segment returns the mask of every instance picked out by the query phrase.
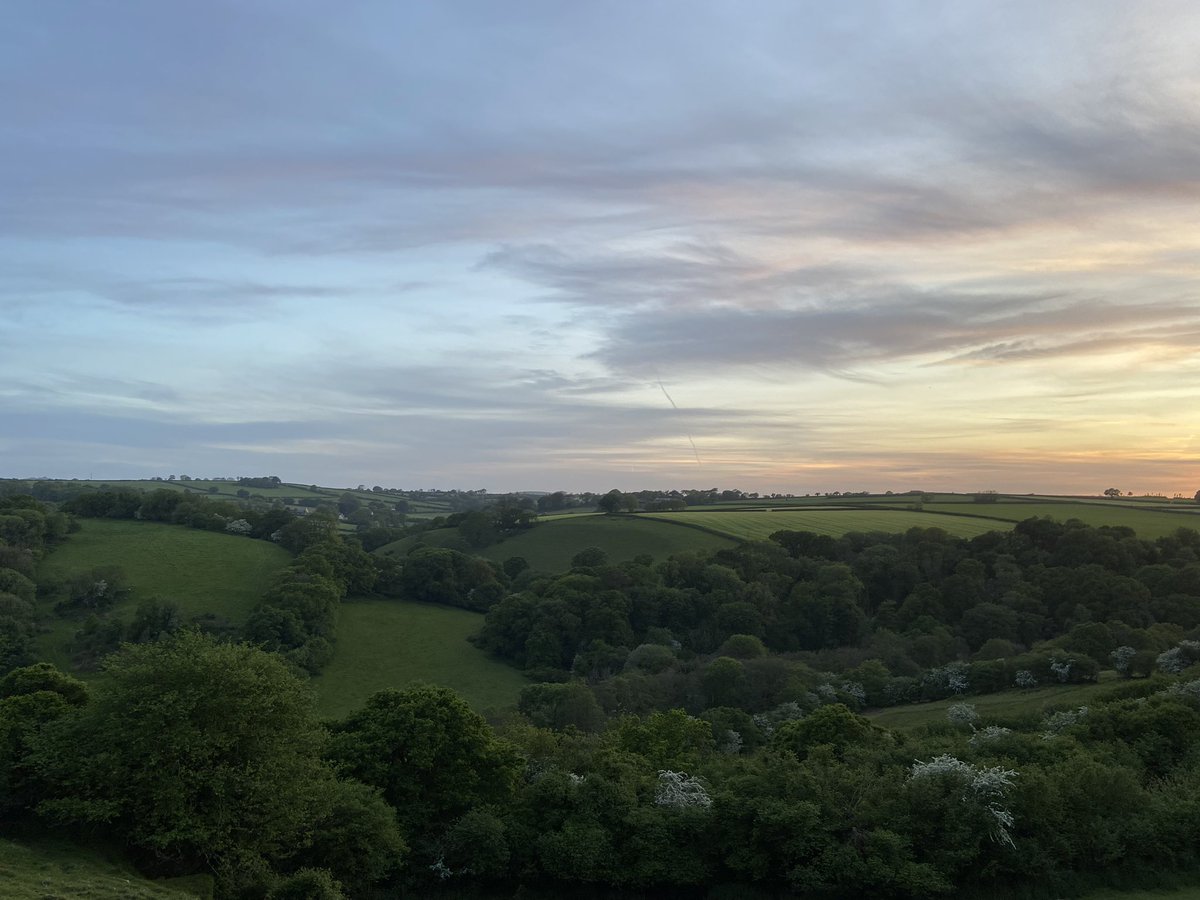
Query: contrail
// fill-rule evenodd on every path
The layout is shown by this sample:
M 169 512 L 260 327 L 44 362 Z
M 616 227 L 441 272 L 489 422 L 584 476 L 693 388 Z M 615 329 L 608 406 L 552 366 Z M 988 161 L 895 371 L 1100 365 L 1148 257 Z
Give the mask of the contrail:
M 658 383 L 664 395 L 674 410 L 678 411 L 679 408 L 665 387 L 661 379 L 658 379 Z M 697 447 L 690 433 L 685 433 L 688 440 L 693 450 L 698 466 L 702 466 L 702 464 Z
M 658 382 L 658 383 L 664 395 L 674 409 L 678 411 L 678 406 L 667 391 L 661 379 Z

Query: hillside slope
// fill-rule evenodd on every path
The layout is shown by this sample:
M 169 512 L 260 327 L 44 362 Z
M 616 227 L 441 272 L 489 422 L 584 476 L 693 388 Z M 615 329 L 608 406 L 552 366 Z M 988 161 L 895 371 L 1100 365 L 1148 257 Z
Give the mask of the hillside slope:
M 72 897 L 90 900 L 190 900 L 211 896 L 211 878 L 174 879 L 171 884 L 147 880 L 129 868 L 104 859 L 99 855 L 75 846 L 27 845 L 0 839 L 0 895 L 7 900 L 67 900 Z
M 557 517 L 545 519 L 532 528 L 476 552 L 480 556 L 498 563 L 515 556 L 524 557 L 535 570 L 560 573 L 569 569 L 571 558 L 582 549 L 597 547 L 606 552 L 610 562 L 625 562 L 645 553 L 659 562 L 674 554 L 692 551 L 709 551 L 735 545 L 734 539 L 692 528 L 682 527 L 673 522 L 635 516 L 612 516 L 596 514 Z M 386 555 L 404 555 L 417 543 L 450 547 L 472 553 L 462 542 L 456 529 L 442 529 L 406 538 L 380 548 L 376 552 Z
M 41 562 L 39 577 L 62 577 L 101 566 L 117 566 L 123 570 L 133 591 L 129 597 L 115 605 L 109 614 L 128 620 L 140 600 L 155 597 L 176 602 L 185 618 L 211 612 L 237 625 L 243 623 L 274 577 L 291 559 L 286 551 L 269 542 L 178 526 L 128 520 L 81 519 L 80 530 Z M 37 638 L 38 655 L 67 670 L 71 665 L 64 645 L 81 625 L 81 618 L 57 616 L 49 607 L 40 611 L 49 630 Z

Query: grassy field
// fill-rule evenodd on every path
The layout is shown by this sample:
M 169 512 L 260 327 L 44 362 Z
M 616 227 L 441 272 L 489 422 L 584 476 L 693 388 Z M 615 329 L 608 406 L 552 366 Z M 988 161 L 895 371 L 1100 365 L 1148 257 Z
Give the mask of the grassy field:
M 567 571 L 571 558 L 581 550 L 591 547 L 599 547 L 607 553 L 610 562 L 624 562 L 644 553 L 660 561 L 674 554 L 690 551 L 711 551 L 734 545 L 733 540 L 699 530 L 637 517 L 622 517 L 593 515 L 562 518 L 541 523 L 536 527 L 485 549 L 481 554 L 497 563 L 516 555 L 524 557 L 534 569 L 550 572 Z
M 8 900 L 194 900 L 198 897 L 211 897 L 211 878 L 173 879 L 170 885 L 147 880 L 126 866 L 105 859 L 102 855 L 73 846 L 51 844 L 23 845 L 0 839 L 0 896 Z
M 904 705 L 865 713 L 875 724 L 895 730 L 906 730 L 934 722 L 945 722 L 947 709 L 956 703 L 964 702 L 972 704 L 985 722 L 991 717 L 1007 718 L 1031 712 L 1039 714 L 1049 707 L 1057 707 L 1086 705 L 1098 695 L 1114 686 L 1115 673 L 1105 672 L 1098 683 L 1079 685 L 1056 685 L 1027 690 L 1015 690 L 985 695 L 963 697 L 925 703 Z
M 1121 502 L 1067 502 L 1001 502 L 993 504 L 972 504 L 967 510 L 960 504 L 941 503 L 925 504 L 925 510 L 931 512 L 963 512 L 1015 522 L 1028 518 L 1048 516 L 1060 521 L 1076 519 L 1093 526 L 1109 525 L 1132 527 L 1140 538 L 1152 539 L 1170 534 L 1182 527 L 1200 529 L 1200 512 L 1184 507 L 1177 511 L 1146 509 L 1126 506 Z
M 766 540 L 772 532 L 783 530 L 807 531 L 837 536 L 853 531 L 903 532 L 913 527 L 940 528 L 953 535 L 969 537 L 990 531 L 1007 529 L 1012 526 L 1005 522 L 899 509 L 778 509 L 765 507 L 761 510 L 734 509 L 726 511 L 691 511 L 672 513 L 648 513 L 638 516 L 643 519 L 694 525 L 739 539 Z
M 1089 892 L 1078 900 L 1200 900 L 1200 887 L 1193 886 L 1177 889 L 1120 891 L 1120 890 L 1105 890 Z
M 623 562 L 642 554 L 661 560 L 680 552 L 713 550 L 734 545 L 735 540 L 698 529 L 684 527 L 643 517 L 610 516 L 591 514 L 549 517 L 533 528 L 475 553 L 498 563 L 515 556 L 524 557 L 534 569 L 547 572 L 567 571 L 573 556 L 581 550 L 598 546 L 607 553 L 610 562 Z M 433 546 L 448 546 L 467 552 L 473 552 L 463 544 L 456 529 L 441 529 L 409 537 L 380 548 L 376 552 L 386 555 L 405 555 L 418 541 Z
M 390 543 L 376 549 L 375 553 L 388 556 L 392 555 L 405 556 L 416 544 L 422 544 L 433 547 L 447 547 L 465 552 L 472 552 L 460 535 L 457 528 L 439 528 L 412 535 Z
M 514 708 L 520 689 L 528 683 L 519 672 L 495 660 L 466 641 L 482 625 L 483 615 L 449 607 L 400 601 L 354 600 L 344 603 L 339 622 L 337 648 L 333 662 L 313 682 L 321 715 L 339 718 L 361 705 L 372 692 L 387 688 L 399 688 L 419 680 L 446 686 L 458 691 L 478 711 Z
M 273 576 L 291 560 L 287 552 L 268 542 L 176 526 L 127 520 L 81 519 L 81 530 L 42 561 L 40 575 L 61 576 L 99 566 L 117 565 L 126 573 L 133 595 L 115 607 L 111 613 L 128 619 L 141 599 L 157 596 L 177 602 L 186 617 L 210 611 L 240 625 L 269 585 Z M 81 625 L 80 619 L 57 617 L 48 609 L 42 611 L 50 630 L 38 637 L 40 655 L 63 668 L 70 666 L 64 645 Z

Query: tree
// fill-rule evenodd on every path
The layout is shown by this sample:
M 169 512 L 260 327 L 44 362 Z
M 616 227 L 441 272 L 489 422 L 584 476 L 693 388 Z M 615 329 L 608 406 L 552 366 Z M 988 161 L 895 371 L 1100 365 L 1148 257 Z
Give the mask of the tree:
M 614 514 L 619 512 L 625 508 L 625 496 L 619 489 L 613 489 L 600 498 L 597 505 L 599 510 L 607 514 Z
M 746 678 L 745 667 L 739 660 L 726 656 L 722 656 L 711 662 L 703 672 L 701 678 L 702 689 L 708 706 L 713 707 L 723 706 L 736 707 L 740 705 L 745 688 Z
M 819 745 L 830 745 L 839 757 L 849 746 L 870 743 L 876 739 L 877 731 L 866 719 L 855 714 L 842 703 L 821 706 L 807 717 L 787 722 L 780 726 L 772 737 L 771 744 L 779 749 L 792 752 L 800 759 L 805 758 L 812 749 Z
M 574 555 L 571 560 L 571 565 L 572 569 L 579 568 L 593 568 L 603 566 L 607 564 L 608 558 L 606 551 L 601 548 L 595 547 L 589 547 L 581 550 Z
M 279 529 L 279 542 L 285 549 L 298 554 L 308 547 L 323 542 L 332 542 L 338 540 L 338 526 L 336 517 L 323 510 L 318 510 L 306 516 L 292 520 Z
M 384 797 L 395 809 L 405 833 L 428 840 L 441 825 L 479 805 L 507 801 L 513 790 L 520 765 L 513 748 L 495 736 L 486 722 L 449 688 L 422 686 L 405 689 L 375 692 L 363 707 L 332 727 L 328 756 L 346 774 L 382 790 Z
M 531 685 L 522 689 L 517 709 L 538 727 L 559 730 L 572 727 L 584 732 L 596 732 L 601 730 L 605 723 L 605 717 L 591 690 L 579 681 L 562 684 L 547 683 Z
M 1121 496 L 1121 490 L 1114 487 L 1107 488 L 1103 492 L 1104 496 L 1112 498 L 1116 498 Z
M 462 607 L 482 611 L 487 609 L 500 599 L 504 592 L 491 563 L 447 548 L 426 547 L 415 550 L 405 558 L 399 581 L 404 598 Z
M 59 823 L 104 825 L 171 871 L 186 872 L 217 868 L 223 859 L 236 855 L 273 856 L 289 848 L 301 833 L 314 786 L 331 777 L 318 758 L 321 736 L 308 687 L 289 672 L 280 658 L 244 645 L 218 643 L 192 630 L 156 643 L 125 646 L 106 660 L 93 702 L 51 722 L 35 739 L 31 758 L 48 791 L 38 811 Z
M 86 703 L 88 699 L 88 689 L 83 683 L 63 673 L 49 663 L 38 663 L 32 666 L 13 670 L 0 679 L 0 822 L 22 814 L 37 801 L 38 784 L 29 760 L 30 746 L 36 735 L 47 723 Z

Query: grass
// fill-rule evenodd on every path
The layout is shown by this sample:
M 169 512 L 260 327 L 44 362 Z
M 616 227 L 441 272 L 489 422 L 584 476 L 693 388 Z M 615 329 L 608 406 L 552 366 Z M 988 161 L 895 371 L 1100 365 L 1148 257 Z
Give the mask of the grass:
M 456 528 L 439 528 L 411 535 L 378 548 L 374 552 L 381 555 L 394 555 L 405 556 L 416 544 L 423 544 L 434 547 L 447 547 L 465 552 L 471 552 Z
M 177 602 L 185 618 L 202 613 L 213 613 L 241 625 L 270 584 L 274 575 L 291 561 L 286 551 L 268 542 L 170 525 L 127 520 L 83 519 L 80 530 L 41 562 L 39 576 L 62 576 L 99 566 L 117 565 L 125 572 L 132 590 L 131 596 L 114 607 L 110 614 L 129 619 L 140 600 L 156 596 Z M 41 609 L 48 631 L 38 637 L 40 656 L 64 668 L 71 667 L 65 645 L 80 627 L 81 619 L 56 616 L 50 608 Z
M 607 553 L 610 562 L 624 562 L 644 553 L 660 561 L 673 554 L 690 551 L 708 551 L 733 546 L 734 539 L 699 529 L 680 527 L 675 522 L 661 522 L 642 516 L 613 516 L 588 514 L 547 517 L 533 528 L 478 551 L 469 550 L 456 529 L 439 529 L 410 536 L 379 548 L 376 552 L 385 555 L 404 555 L 418 543 L 472 552 L 498 563 L 515 556 L 524 557 L 534 569 L 546 572 L 561 572 L 569 569 L 571 558 L 584 548 L 599 547 Z
M 466 642 L 482 625 L 482 614 L 438 605 L 388 600 L 349 600 L 343 605 L 339 622 L 337 649 L 332 663 L 313 682 L 321 715 L 340 718 L 359 706 L 375 691 L 424 681 L 456 689 L 478 712 L 514 708 L 520 689 L 528 683 L 522 675 Z
M 671 555 L 689 551 L 707 551 L 733 546 L 735 541 L 728 537 L 639 516 L 612 516 L 590 514 L 552 517 L 541 521 L 534 527 L 475 553 L 498 563 L 515 556 L 524 557 L 534 570 L 546 572 L 562 572 L 569 569 L 572 557 L 581 550 L 598 546 L 607 553 L 610 562 L 619 563 L 644 554 L 661 561 Z M 456 529 L 439 529 L 408 537 L 380 548 L 376 552 L 386 555 L 405 555 L 417 542 L 434 546 L 447 546 L 467 552 L 472 552 L 462 541 Z
M 1059 502 L 1019 502 L 972 505 L 971 514 L 1016 522 L 1027 518 L 1048 516 L 1062 522 L 1074 518 L 1092 526 L 1126 526 L 1134 529 L 1140 539 L 1152 539 L 1168 535 L 1182 527 L 1200 529 L 1200 512 L 1186 507 L 1178 511 L 1155 510 L 1124 506 L 1118 502 L 1103 503 L 1083 501 L 1078 502 L 1063 501 Z M 925 511 L 963 511 L 961 504 L 926 504 Z
M 591 547 L 603 548 L 612 563 L 624 562 L 644 554 L 660 561 L 674 554 L 691 551 L 709 551 L 733 546 L 734 540 L 699 530 L 639 517 L 592 515 L 562 518 L 541 523 L 536 527 L 485 549 L 481 554 L 497 563 L 514 556 L 524 557 L 534 569 L 551 573 L 569 570 L 571 558 L 581 550 Z
M 689 524 L 736 538 L 750 540 L 766 540 L 774 531 L 785 530 L 806 531 L 837 536 L 853 531 L 903 532 L 913 527 L 940 528 L 953 535 L 967 537 L 1012 527 L 1006 522 L 899 509 L 779 509 L 765 506 L 762 510 L 697 511 L 641 514 L 640 518 L 680 524 Z
M 193 900 L 201 896 L 211 897 L 211 879 L 187 879 L 177 879 L 174 886 L 149 881 L 127 867 L 104 858 L 101 854 L 76 847 L 41 843 L 29 846 L 0 839 L 0 895 L 7 900 Z
M 1087 705 L 1099 694 L 1113 687 L 1114 673 L 1103 673 L 1101 680 L 1095 684 L 1049 686 L 1028 690 L 1014 690 L 984 695 L 959 697 L 925 703 L 903 705 L 866 713 L 875 724 L 895 730 L 907 730 L 935 722 L 945 722 L 948 708 L 957 703 L 965 702 L 971 704 L 985 722 L 990 718 L 1008 718 L 1032 712 L 1040 714 L 1049 707 L 1057 707 Z
M 1193 886 L 1183 888 L 1158 890 L 1152 889 L 1125 891 L 1110 889 L 1090 892 L 1082 896 L 1079 900 L 1200 900 L 1200 887 Z

